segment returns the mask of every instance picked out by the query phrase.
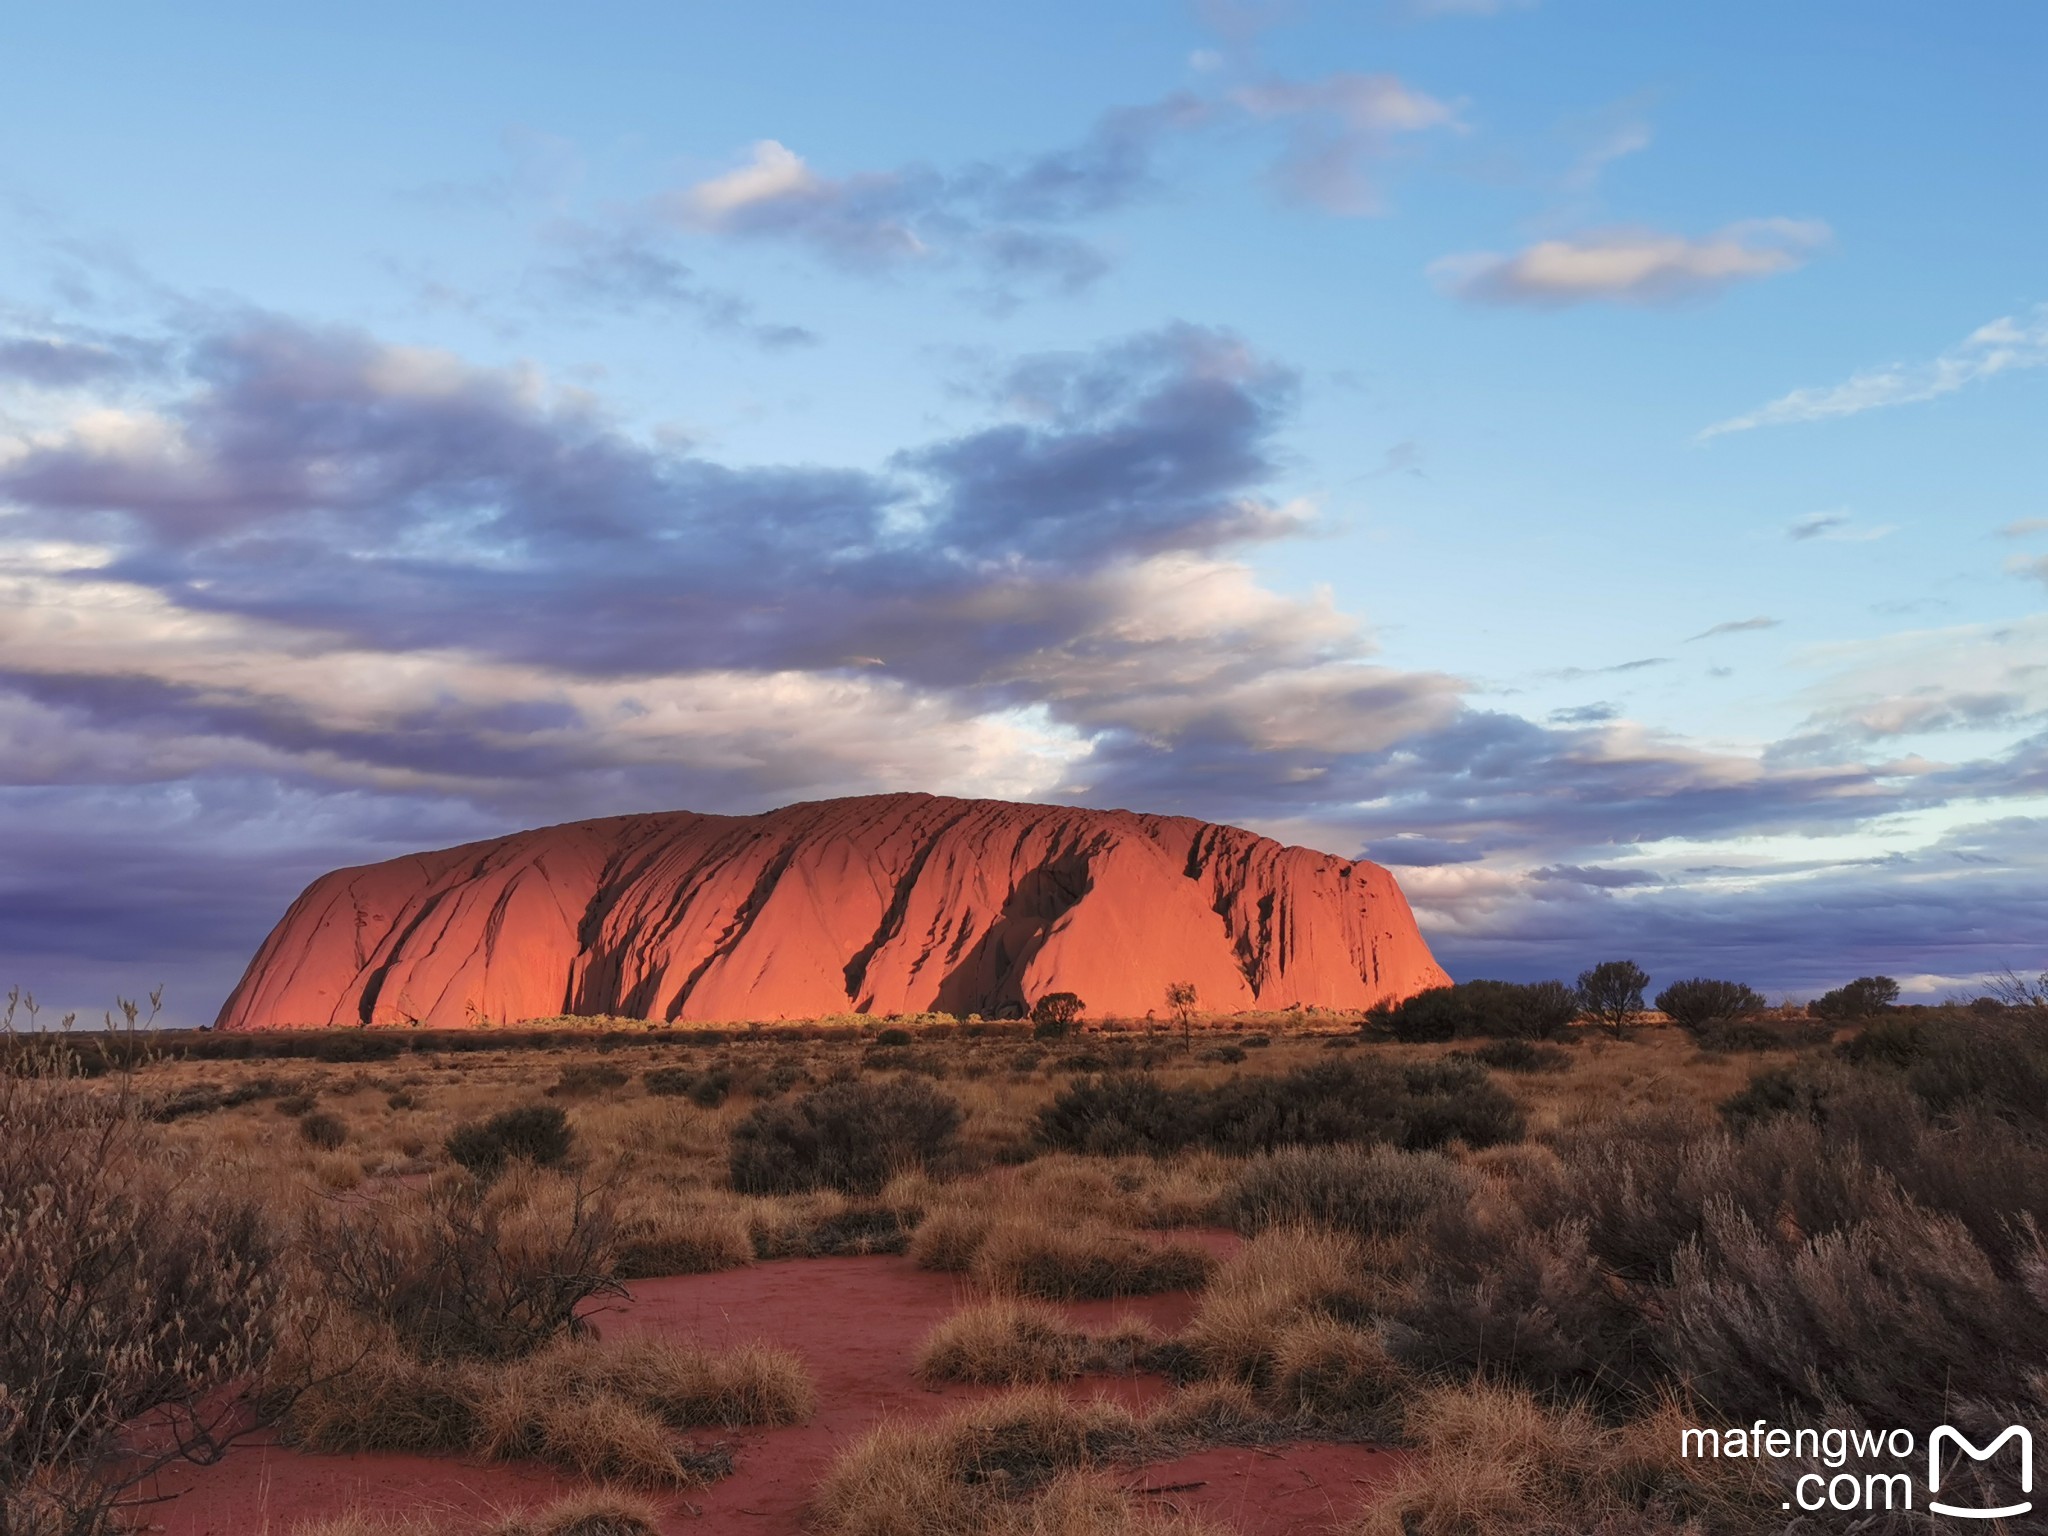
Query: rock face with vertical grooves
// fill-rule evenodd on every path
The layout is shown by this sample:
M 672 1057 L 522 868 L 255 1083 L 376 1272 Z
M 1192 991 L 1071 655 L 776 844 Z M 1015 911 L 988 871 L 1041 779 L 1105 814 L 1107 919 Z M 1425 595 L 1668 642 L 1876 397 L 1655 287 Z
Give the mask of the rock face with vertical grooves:
M 572 823 L 330 873 L 309 886 L 264 943 L 216 1021 L 224 1029 L 343 1025 L 447 1027 L 573 1014 L 683 1021 L 771 1021 L 856 1012 L 1015 1015 L 1048 991 L 1078 992 L 1095 1018 L 1161 1012 L 1167 983 L 1192 980 L 1206 1012 L 1300 1006 L 1357 1009 L 1445 983 L 1395 882 L 1384 869 L 1186 818 L 905 793 L 798 804 L 751 817 L 665 812 Z

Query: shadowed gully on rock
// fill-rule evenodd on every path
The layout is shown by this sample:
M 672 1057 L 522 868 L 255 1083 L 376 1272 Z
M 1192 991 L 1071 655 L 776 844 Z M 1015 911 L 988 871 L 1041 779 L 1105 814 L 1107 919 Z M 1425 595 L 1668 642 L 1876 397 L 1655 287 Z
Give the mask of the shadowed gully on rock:
M 1078 992 L 1094 1015 L 1140 1016 L 1159 1007 L 1168 982 L 1193 981 L 1205 1011 L 1304 1006 L 1359 1009 L 1445 983 L 1394 880 L 1384 869 L 1186 818 L 907 793 L 805 803 L 748 817 L 669 812 L 576 822 L 328 874 L 306 889 L 262 946 L 217 1019 L 221 1028 L 341 1025 L 457 1026 L 571 1014 L 687 1021 L 777 1020 L 850 1012 L 1015 1015 L 1048 991 Z

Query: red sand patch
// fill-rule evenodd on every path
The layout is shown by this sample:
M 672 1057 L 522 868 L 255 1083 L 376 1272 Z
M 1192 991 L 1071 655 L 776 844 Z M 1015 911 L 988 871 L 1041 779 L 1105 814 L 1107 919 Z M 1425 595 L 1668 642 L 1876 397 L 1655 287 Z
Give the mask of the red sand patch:
M 1222 1523 L 1248 1536 L 1293 1536 L 1329 1530 L 1357 1511 L 1366 1496 L 1400 1466 L 1405 1453 L 1359 1446 L 1309 1442 L 1271 1447 L 1229 1447 L 1213 1449 L 1145 1467 L 1120 1479 L 1120 1485 L 1165 1509 Z
M 799 1536 L 803 1504 L 836 1455 L 884 1416 L 925 1416 L 995 1389 L 925 1387 L 911 1375 L 916 1349 L 931 1328 L 972 1296 L 957 1277 L 922 1271 L 898 1256 L 777 1261 L 715 1274 L 634 1282 L 630 1297 L 592 1315 L 602 1332 L 650 1331 L 697 1338 L 713 1348 L 757 1338 L 792 1349 L 804 1358 L 818 1389 L 819 1411 L 809 1423 L 788 1429 L 739 1431 L 728 1437 L 739 1456 L 734 1476 L 677 1498 L 666 1531 L 704 1536 Z M 179 1495 L 153 1511 L 152 1527 L 173 1536 L 283 1535 L 299 1523 L 348 1510 L 472 1517 L 545 1500 L 575 1483 L 528 1464 L 471 1463 L 403 1454 L 310 1455 L 271 1443 L 247 1443 L 212 1468 L 181 1468 L 164 1476 L 159 1491 Z M 1160 1496 L 1238 1526 L 1247 1536 L 1317 1530 L 1356 1506 L 1365 1486 L 1394 1464 L 1391 1455 L 1352 1446 L 1306 1445 L 1273 1450 L 1219 1449 L 1125 1475 L 1129 1487 L 1203 1484 Z M 1188 1292 L 1066 1305 L 1076 1323 L 1102 1327 L 1125 1315 L 1142 1316 L 1163 1332 L 1178 1331 L 1193 1314 L 1197 1299 Z M 1085 1378 L 1068 1388 L 1142 1409 L 1168 1390 L 1159 1377 Z

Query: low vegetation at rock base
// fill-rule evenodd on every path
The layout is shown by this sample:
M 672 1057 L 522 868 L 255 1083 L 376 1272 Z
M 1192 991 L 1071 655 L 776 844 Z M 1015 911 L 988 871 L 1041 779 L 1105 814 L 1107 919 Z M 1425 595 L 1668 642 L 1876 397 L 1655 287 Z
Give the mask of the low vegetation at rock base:
M 1651 1027 L 1626 975 L 1609 978 L 1624 1023 L 1547 1023 L 1554 996 L 1473 983 L 1305 1035 L 1290 1018 L 1199 1038 L 1094 1033 L 912 1021 L 799 1035 L 558 1038 L 539 1046 L 215 1060 L 76 1041 L 6 1049 L 0 1096 L 0 1528 L 5 1536 L 105 1536 L 134 1523 L 137 1480 L 159 1461 L 204 1458 L 258 1426 L 310 1451 L 382 1450 L 553 1466 L 585 1487 L 564 1503 L 394 1522 L 337 1509 L 313 1536 L 636 1536 L 819 1405 L 810 1369 L 774 1339 L 593 1331 L 588 1321 L 644 1279 L 823 1255 L 902 1254 L 895 1264 L 958 1278 L 961 1302 L 917 1346 L 917 1377 L 982 1396 L 857 1435 L 811 1495 L 812 1528 L 848 1536 L 1149 1536 L 1214 1528 L 1138 1493 L 1147 1464 L 1205 1447 L 1323 1442 L 1413 1453 L 1341 1517 L 1342 1536 L 1523 1532 L 1753 1536 L 1785 1528 L 1772 1467 L 1681 1458 L 1679 1427 L 1736 1423 L 1957 1426 L 1980 1441 L 2009 1423 L 2047 1424 L 2048 1033 L 2032 1004 L 1899 1010 L 1876 977 L 1819 1019 L 1788 1018 L 1712 977 L 1667 984 Z M 1095 1399 L 1098 1381 L 1155 1376 L 1144 1413 Z M 1122 1305 L 1165 1292 L 1181 1325 L 1141 1321 Z

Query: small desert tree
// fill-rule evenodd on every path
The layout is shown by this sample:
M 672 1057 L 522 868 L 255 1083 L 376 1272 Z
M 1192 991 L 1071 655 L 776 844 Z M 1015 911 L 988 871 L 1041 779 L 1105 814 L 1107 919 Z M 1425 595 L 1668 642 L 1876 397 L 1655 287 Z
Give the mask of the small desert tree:
M 1692 978 L 1670 984 L 1655 997 L 1655 1006 L 1687 1031 L 1696 1032 L 1713 1023 L 1753 1016 L 1763 1011 L 1767 1005 L 1763 997 L 1747 985 L 1730 981 L 1705 978 Z
M 1651 978 L 1631 960 L 1615 960 L 1601 963 L 1581 972 L 1577 979 L 1577 990 L 1583 1010 L 1609 1027 L 1617 1038 L 1622 1038 L 1627 1028 L 1636 1022 L 1644 1009 L 1644 992 Z
M 1175 981 L 1168 984 L 1165 990 L 1165 1002 L 1182 1033 L 1185 1049 L 1192 1050 L 1192 1020 L 1198 1004 L 1198 989 L 1192 981 Z
M 1042 1039 L 1061 1038 L 1069 1033 L 1085 1011 L 1086 1004 L 1078 995 L 1070 991 L 1056 991 L 1041 996 L 1032 1007 L 1030 1016 L 1034 1026 L 1034 1036 Z
M 1809 1011 L 1814 1017 L 1827 1020 L 1847 1020 L 1874 1017 L 1897 1000 L 1900 990 L 1896 981 L 1887 976 L 1869 976 L 1858 978 L 1823 995 L 1809 1004 Z

